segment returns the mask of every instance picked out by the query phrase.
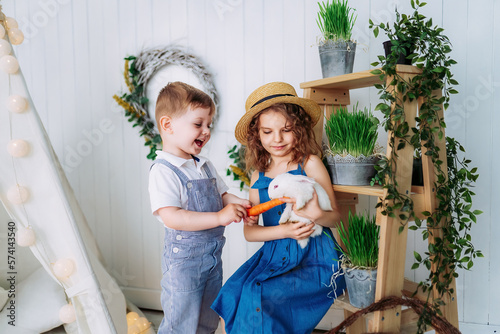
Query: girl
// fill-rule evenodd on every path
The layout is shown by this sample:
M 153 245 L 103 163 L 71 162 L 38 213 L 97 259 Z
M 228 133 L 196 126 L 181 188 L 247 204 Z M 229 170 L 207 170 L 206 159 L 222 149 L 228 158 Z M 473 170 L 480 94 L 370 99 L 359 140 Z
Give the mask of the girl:
M 245 238 L 249 241 L 261 241 L 265 244 L 228 279 L 211 307 L 224 319 L 227 333 L 305 333 L 310 334 L 331 306 L 334 296 L 340 295 L 345 287 L 343 277 L 331 282 L 332 273 L 338 270 L 337 247 L 329 228 L 324 229 L 325 233 L 310 240 L 303 250 L 296 241 L 309 237 L 312 233 L 313 224 L 296 223 L 278 224 L 285 203 L 262 214 L 264 225 L 248 225 L 244 227 Z M 317 195 L 301 210 L 294 210 L 297 214 L 325 227 L 335 227 L 340 217 L 328 173 L 321 160 L 316 154 L 322 152 L 314 137 L 313 127 L 321 116 L 320 106 L 311 100 L 299 98 L 291 85 L 279 81 L 262 86 L 254 91 L 246 101 L 246 113 L 237 124 L 235 134 L 238 141 L 247 147 L 246 161 L 248 168 L 256 169 L 251 178 L 250 202 L 255 205 L 269 200 L 268 187 L 273 178 L 282 173 L 301 174 L 313 177 L 327 192 L 331 200 L 333 211 L 323 211 L 319 206 Z M 294 203 L 294 198 L 285 200 Z

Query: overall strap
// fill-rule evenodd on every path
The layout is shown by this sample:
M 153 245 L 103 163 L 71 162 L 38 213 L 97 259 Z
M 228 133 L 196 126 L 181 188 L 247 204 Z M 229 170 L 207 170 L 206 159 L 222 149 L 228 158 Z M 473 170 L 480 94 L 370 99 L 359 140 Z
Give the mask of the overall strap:
M 300 173 L 300 175 L 306 175 L 305 171 L 304 171 L 305 161 L 306 159 L 305 156 L 302 162 L 298 164 L 298 170 Z
M 213 178 L 212 174 L 209 168 L 207 163 L 205 163 L 202 167 L 206 174 L 209 179 Z
M 164 165 L 170 168 L 179 177 L 183 184 L 185 184 L 190 180 L 180 169 L 164 159 L 156 159 L 151 166 L 151 168 L 154 164 L 159 163 Z

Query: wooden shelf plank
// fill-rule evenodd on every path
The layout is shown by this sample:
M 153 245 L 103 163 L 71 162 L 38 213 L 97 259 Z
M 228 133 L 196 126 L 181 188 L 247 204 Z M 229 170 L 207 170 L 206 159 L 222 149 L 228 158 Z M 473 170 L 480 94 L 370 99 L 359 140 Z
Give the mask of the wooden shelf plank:
M 370 87 L 377 83 L 381 83 L 379 76 L 371 73 L 375 68 L 374 69 L 353 73 L 306 82 L 300 83 L 300 88 L 305 89 L 309 88 L 316 89 L 324 88 L 333 89 L 354 89 Z M 409 65 L 397 65 L 397 72 L 399 73 L 418 74 L 422 72 L 419 68 Z
M 418 285 L 419 284 L 406 278 L 404 279 L 403 292 L 402 290 L 403 296 L 416 298 L 424 302 L 432 302 L 432 300 L 431 300 L 427 300 L 427 293 L 422 292 L 422 290 L 420 290 L 413 296 L 413 292 L 417 291 Z M 431 294 L 431 299 L 432 299 L 432 295 Z
M 355 194 L 374 196 L 378 197 L 382 196 L 384 191 L 382 187 L 377 185 L 373 186 L 358 186 L 336 185 L 334 183 L 333 188 L 335 192 Z M 419 186 L 411 186 L 411 194 L 423 194 L 423 187 Z
M 344 294 L 335 299 L 334 303 L 332 306 L 333 309 L 341 309 L 346 310 L 352 313 L 354 313 L 360 310 L 360 309 L 351 305 L 347 293 Z M 368 313 L 365 317 L 370 320 L 373 316 L 373 313 Z
M 306 82 L 301 83 L 300 86 L 302 89 L 311 88 L 322 88 L 349 89 L 353 89 L 369 87 L 381 82 L 379 77 L 371 73 L 372 70 L 365 71 L 348 74 L 332 77 Z

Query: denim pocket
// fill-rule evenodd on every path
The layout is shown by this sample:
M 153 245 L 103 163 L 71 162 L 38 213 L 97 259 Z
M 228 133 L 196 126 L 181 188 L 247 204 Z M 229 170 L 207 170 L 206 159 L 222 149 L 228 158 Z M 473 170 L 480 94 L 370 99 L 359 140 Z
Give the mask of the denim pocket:
M 213 191 L 198 191 L 198 190 L 194 192 L 195 201 L 197 206 L 196 211 L 201 212 L 215 212 L 220 211 L 223 207 L 221 195 Z
M 173 291 L 189 291 L 196 290 L 200 285 L 200 273 L 201 259 L 194 255 L 196 252 L 195 245 L 184 243 L 172 243 L 168 249 L 167 263 L 170 279 L 169 283 Z
M 218 274 L 222 276 L 222 259 L 221 257 L 223 248 L 226 240 L 224 236 L 222 239 L 216 242 L 216 247 L 213 253 L 213 257 L 215 260 L 215 265 L 212 267 L 211 271 L 216 271 Z

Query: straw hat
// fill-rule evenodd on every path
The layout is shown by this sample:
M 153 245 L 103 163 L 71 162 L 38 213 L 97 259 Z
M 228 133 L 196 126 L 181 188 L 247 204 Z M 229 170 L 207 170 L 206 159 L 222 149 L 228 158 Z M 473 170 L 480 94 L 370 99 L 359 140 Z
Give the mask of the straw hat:
M 258 88 L 247 98 L 245 106 L 246 112 L 236 125 L 235 132 L 235 137 L 241 144 L 246 145 L 247 143 L 248 127 L 253 117 L 263 110 L 277 103 L 286 103 L 295 104 L 301 106 L 311 117 L 313 125 L 317 123 L 321 115 L 321 109 L 319 105 L 312 100 L 298 97 L 293 86 L 283 82 L 272 82 Z

